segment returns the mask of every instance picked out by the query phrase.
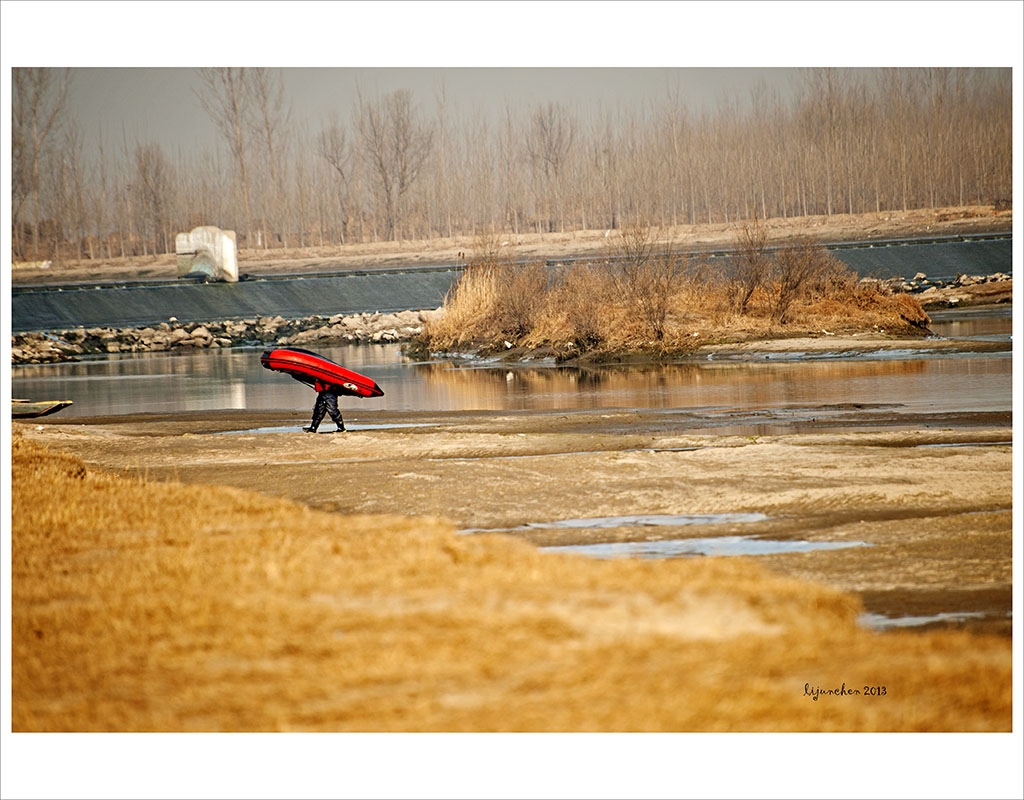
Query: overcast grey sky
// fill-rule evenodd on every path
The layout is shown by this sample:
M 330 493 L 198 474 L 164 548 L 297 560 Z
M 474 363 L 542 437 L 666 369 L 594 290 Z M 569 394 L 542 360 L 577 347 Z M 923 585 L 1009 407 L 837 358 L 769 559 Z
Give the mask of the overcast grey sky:
M 584 115 L 598 108 L 639 107 L 664 100 L 669 89 L 675 89 L 691 108 L 712 107 L 728 96 L 744 100 L 758 82 L 784 93 L 794 85 L 800 71 L 791 69 L 544 68 L 385 68 L 372 69 L 288 68 L 282 70 L 287 100 L 292 105 L 294 122 L 308 121 L 314 129 L 334 113 L 344 120 L 350 113 L 358 88 L 368 95 L 410 88 L 423 111 L 432 112 L 442 86 L 452 110 L 459 114 L 499 115 L 507 104 L 514 108 L 550 101 L 559 102 Z M 180 147 L 185 153 L 217 144 L 217 134 L 194 93 L 201 84 L 193 68 L 82 68 L 75 71 L 71 107 L 89 141 L 95 141 L 101 129 L 108 147 L 120 144 L 123 130 L 129 141 L 155 141 L 172 150 Z

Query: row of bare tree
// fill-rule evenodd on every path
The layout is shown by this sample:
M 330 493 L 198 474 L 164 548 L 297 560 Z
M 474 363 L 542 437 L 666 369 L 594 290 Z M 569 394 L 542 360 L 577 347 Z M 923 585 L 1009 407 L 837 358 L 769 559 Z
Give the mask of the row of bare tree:
M 96 155 L 85 155 L 81 127 L 66 108 L 74 71 L 13 69 L 12 158 L 12 244 L 15 259 L 93 258 L 166 252 L 173 249 L 174 234 L 203 223 L 237 230 L 241 248 L 326 246 L 361 241 L 463 236 L 496 231 L 515 233 L 619 228 L 634 218 L 662 225 L 898 210 L 1008 201 L 1011 196 L 1011 86 L 1009 70 L 895 69 L 869 73 L 835 69 L 806 70 L 795 97 L 785 100 L 764 88 L 711 111 L 693 112 L 678 91 L 644 110 L 574 110 L 550 102 L 520 111 L 510 107 L 496 120 L 479 113 L 460 113 L 440 89 L 428 114 L 407 89 L 376 97 L 359 96 L 346 120 L 335 115 L 316 125 L 292 121 L 281 72 L 264 69 L 197 69 L 196 95 L 221 135 L 222 149 L 171 156 L 156 142 L 103 143 Z

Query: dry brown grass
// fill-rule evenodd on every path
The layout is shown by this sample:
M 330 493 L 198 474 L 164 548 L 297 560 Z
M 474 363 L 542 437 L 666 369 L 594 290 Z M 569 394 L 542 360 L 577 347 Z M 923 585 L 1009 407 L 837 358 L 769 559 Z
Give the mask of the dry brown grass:
M 431 346 L 449 350 L 484 342 L 488 349 L 500 349 L 506 341 L 519 342 L 535 327 L 544 311 L 543 299 L 548 294 L 548 281 L 546 269 L 542 264 L 517 265 L 499 261 L 481 261 L 469 265 L 458 285 L 445 299 L 445 314 L 431 325 Z
M 881 330 L 894 335 L 922 335 L 930 320 L 916 299 L 904 294 L 891 294 L 872 284 L 859 284 L 854 273 L 821 247 L 802 241 L 770 255 L 763 252 L 766 240 L 745 229 L 746 258 L 738 258 L 736 271 L 727 272 L 707 264 L 690 264 L 673 253 L 673 243 L 655 245 L 655 233 L 625 233 L 620 248 L 623 261 L 580 263 L 548 275 L 544 264 L 518 265 L 488 261 L 472 264 L 446 298 L 443 315 L 426 326 L 418 344 L 432 351 L 500 352 L 515 347 L 550 353 L 565 360 L 585 356 L 612 357 L 635 353 L 658 356 L 683 354 L 710 342 L 732 342 L 756 339 Z
M 236 489 L 130 480 L 85 469 L 77 458 L 45 449 L 15 434 L 12 449 L 12 723 L 15 731 L 198 730 L 1010 730 L 1011 654 L 1008 640 L 955 634 L 872 634 L 854 624 L 859 605 L 852 595 L 774 575 L 740 559 L 605 562 L 545 553 L 507 537 L 459 537 L 445 520 L 388 516 L 341 516 Z M 885 685 L 884 697 L 807 697 L 803 686 L 830 688 Z

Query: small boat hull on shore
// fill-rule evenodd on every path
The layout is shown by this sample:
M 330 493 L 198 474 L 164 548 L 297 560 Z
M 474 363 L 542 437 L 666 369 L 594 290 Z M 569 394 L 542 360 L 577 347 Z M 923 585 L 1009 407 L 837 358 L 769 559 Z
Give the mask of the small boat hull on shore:
M 23 418 L 31 418 L 40 417 L 55 413 L 73 404 L 72 400 L 50 401 L 34 401 L 22 399 L 12 399 L 12 418 L 16 419 Z
M 298 348 L 281 347 L 264 351 L 260 356 L 261 365 L 267 369 L 284 373 L 312 387 L 317 382 L 331 386 L 337 393 L 366 398 L 383 396 L 383 390 L 370 378 L 347 369 L 313 352 Z

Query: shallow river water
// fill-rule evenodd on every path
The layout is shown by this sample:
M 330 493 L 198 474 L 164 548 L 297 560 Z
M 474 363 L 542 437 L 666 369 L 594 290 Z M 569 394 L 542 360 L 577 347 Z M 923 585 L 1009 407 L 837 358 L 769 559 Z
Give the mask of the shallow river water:
M 1009 309 L 934 313 L 933 330 L 940 336 L 1007 342 L 1006 351 L 981 354 L 938 354 L 912 348 L 856 356 L 775 354 L 740 361 L 705 360 L 665 365 L 613 366 L 583 369 L 558 366 L 548 361 L 511 365 L 480 359 L 414 361 L 404 358 L 398 345 L 354 345 L 316 348 L 325 356 L 373 378 L 385 391 L 384 397 L 367 400 L 343 398 L 343 411 L 348 414 L 379 410 L 406 411 L 637 409 L 723 411 L 847 404 L 890 404 L 910 413 L 942 413 L 964 411 L 1003 412 L 1012 409 L 1010 338 L 1011 315 Z M 12 396 L 37 400 L 74 400 L 73 405 L 60 413 L 61 418 L 139 413 L 236 409 L 307 410 L 315 399 L 310 389 L 287 377 L 260 367 L 260 347 L 211 351 L 114 355 L 61 364 L 20 366 L 12 369 Z

